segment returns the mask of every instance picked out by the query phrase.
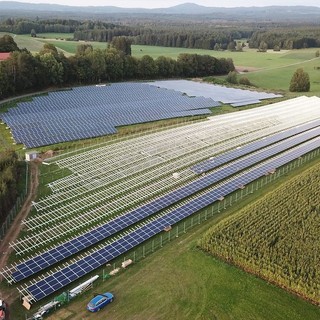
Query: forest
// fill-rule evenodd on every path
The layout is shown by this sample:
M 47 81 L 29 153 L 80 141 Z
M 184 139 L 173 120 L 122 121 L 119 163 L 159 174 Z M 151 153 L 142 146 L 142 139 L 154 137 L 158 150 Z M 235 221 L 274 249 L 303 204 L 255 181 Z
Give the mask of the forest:
M 0 32 L 8 32 L 18 34 L 28 34 L 35 36 L 38 34 L 51 32 L 58 33 L 73 33 L 73 40 L 107 42 L 111 42 L 114 37 L 125 36 L 129 38 L 132 44 L 143 45 L 219 50 L 236 50 L 236 41 L 240 39 L 247 39 L 250 48 L 260 48 L 264 45 L 269 49 L 281 50 L 282 49 L 296 49 L 318 47 L 320 46 L 320 32 L 317 25 L 291 25 L 260 23 L 261 24 L 245 23 L 241 25 L 231 24 L 227 26 L 217 25 L 205 21 L 201 24 L 194 24 L 181 21 L 175 23 L 171 20 L 155 21 L 148 21 L 141 23 L 136 19 L 125 19 L 124 21 L 110 22 L 99 20 L 51 19 L 38 19 L 33 20 L 24 18 L 8 18 L 0 21 Z
M 318 304 L 320 303 L 319 290 L 320 279 L 319 264 L 319 257 L 320 201 L 319 193 L 320 173 L 320 164 L 316 164 L 305 172 L 293 178 L 256 202 L 249 205 L 230 218 L 223 221 L 209 230 L 202 239 L 200 245 L 202 249 L 229 262 L 270 281 Z

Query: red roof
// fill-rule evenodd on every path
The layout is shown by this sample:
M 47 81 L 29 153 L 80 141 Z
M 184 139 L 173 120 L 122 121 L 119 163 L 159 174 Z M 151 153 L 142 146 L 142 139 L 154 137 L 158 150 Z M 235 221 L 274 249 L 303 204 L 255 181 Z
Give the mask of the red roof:
M 0 61 L 2 61 L 7 60 L 10 56 L 11 52 L 0 52 Z

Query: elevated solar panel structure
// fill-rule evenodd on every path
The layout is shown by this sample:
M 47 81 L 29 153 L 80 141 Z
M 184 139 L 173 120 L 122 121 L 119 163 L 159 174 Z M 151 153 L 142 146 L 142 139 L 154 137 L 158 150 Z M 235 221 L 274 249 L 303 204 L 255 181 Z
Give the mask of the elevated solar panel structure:
M 254 181 L 269 172 L 307 153 L 320 147 L 320 137 L 314 139 L 302 144 L 297 147 L 275 157 L 242 174 L 223 183 L 213 190 L 197 198 L 157 219 L 152 221 L 117 240 L 111 244 L 107 245 L 75 262 L 47 276 L 43 279 L 31 284 L 26 287 L 21 289 L 21 293 L 31 296 L 34 301 L 40 300 L 71 283 L 81 277 L 117 257 L 154 236 L 168 226 L 176 223 L 211 204 L 216 201 L 239 189 L 239 187 Z
M 118 126 L 154 121 L 171 118 L 200 115 L 207 115 L 211 113 L 209 109 L 220 104 L 210 98 L 198 97 L 191 98 L 172 90 L 162 89 L 142 83 L 121 83 L 103 87 L 97 87 L 93 86 L 76 88 L 72 90 L 50 93 L 46 96 L 37 97 L 31 102 L 22 102 L 15 108 L 10 109 L 7 113 L 0 115 L 4 122 L 10 127 L 13 137 L 17 143 L 22 143 L 27 147 L 36 147 L 55 143 L 101 136 L 115 133 Z
M 103 225 L 98 228 L 88 232 L 77 238 L 67 242 L 46 252 L 43 254 L 15 266 L 15 270 L 12 274 L 13 281 L 20 281 L 90 246 L 97 243 L 118 232 L 154 214 L 183 199 L 209 187 L 214 184 L 243 170 L 290 148 L 292 148 L 306 141 L 314 138 L 320 136 L 320 127 L 316 127 L 289 138 L 237 160 L 217 170 L 213 173 L 207 175 L 149 203 L 132 211 L 124 216 L 120 216 Z M 295 129 L 306 129 L 303 126 Z
M 165 80 L 163 81 L 159 81 L 149 82 L 149 84 L 161 88 L 165 88 L 178 91 L 183 92 L 190 96 L 201 96 L 214 99 L 216 101 L 220 101 L 227 104 L 237 107 L 261 102 L 260 100 L 266 99 L 270 99 L 278 97 L 282 97 L 282 95 L 277 94 L 260 92 L 256 91 L 239 89 L 233 88 L 229 88 L 217 85 L 205 83 L 201 83 L 192 81 L 184 80 Z
M 192 171 L 198 174 L 204 173 L 230 161 L 231 161 L 241 156 L 243 156 L 259 149 L 267 146 L 273 143 L 275 143 L 292 136 L 311 129 L 320 126 L 320 120 L 316 120 L 284 131 L 278 133 L 270 136 L 265 137 L 258 141 L 253 142 L 238 148 L 222 154 L 201 162 L 191 167 Z

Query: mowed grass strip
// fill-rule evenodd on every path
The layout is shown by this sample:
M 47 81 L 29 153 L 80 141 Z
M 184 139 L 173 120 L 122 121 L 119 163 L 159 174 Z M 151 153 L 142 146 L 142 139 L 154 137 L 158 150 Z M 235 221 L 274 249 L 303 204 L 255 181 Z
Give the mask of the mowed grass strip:
M 254 203 L 244 208 L 232 217 L 218 224 L 206 233 L 200 242 L 201 247 L 208 252 L 262 277 L 269 281 L 296 293 L 320 306 L 320 275 L 319 270 L 320 240 L 319 236 L 320 224 L 320 192 L 319 188 L 320 178 L 320 164 L 318 163 L 307 171 L 295 177 Z

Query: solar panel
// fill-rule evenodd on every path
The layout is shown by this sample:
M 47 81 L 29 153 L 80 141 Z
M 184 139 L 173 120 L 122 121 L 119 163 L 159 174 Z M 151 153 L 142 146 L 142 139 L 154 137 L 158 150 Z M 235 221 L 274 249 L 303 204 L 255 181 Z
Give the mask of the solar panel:
M 283 151 L 294 147 L 304 142 L 320 135 L 320 127 L 313 128 L 317 123 L 305 125 L 295 129 L 291 129 L 281 134 L 281 138 L 289 136 L 288 138 L 250 155 L 239 159 L 225 166 L 218 169 L 213 173 L 207 175 L 151 202 L 132 211 L 124 216 L 120 216 L 97 228 L 86 233 L 78 238 L 69 241 L 46 252 L 45 255 L 41 255 L 19 264 L 15 267 L 16 271 L 11 274 L 15 281 L 19 281 L 24 279 L 82 250 L 105 239 L 110 236 L 140 221 L 181 200 L 209 187 L 214 184 L 230 176 L 250 167 Z M 290 134 L 297 133 L 299 130 L 303 132 L 290 137 Z M 280 135 L 276 137 L 272 137 L 276 142 Z M 308 127 L 313 129 L 305 131 Z
M 211 98 L 216 101 L 220 101 L 224 103 L 233 105 L 233 106 L 237 107 L 260 102 L 264 99 L 270 99 L 278 97 L 282 97 L 282 95 L 255 91 L 232 88 L 211 84 L 185 80 L 167 80 L 163 81 L 156 81 L 148 83 L 157 87 L 183 92 L 191 96 Z
M 313 128 L 320 126 L 320 120 L 316 120 L 300 126 L 292 128 L 270 136 L 264 138 L 264 139 L 250 143 L 240 148 L 235 149 L 225 153 L 201 162 L 191 167 L 191 170 L 196 173 L 199 174 L 206 172 L 222 164 L 226 163 L 235 159 L 239 157 L 250 153 L 259 149 L 267 146 L 300 133 Z
M 209 98 L 199 97 L 190 98 L 179 92 L 158 88 L 142 83 L 124 83 L 101 87 L 92 86 L 75 88 L 73 90 L 50 93 L 46 96 L 36 97 L 30 102 L 19 103 L 16 108 L 9 109 L 7 113 L 0 115 L 10 128 L 15 141 L 23 144 L 29 148 L 61 142 L 88 138 L 117 133 L 116 127 L 120 126 L 154 121 L 171 118 L 212 114 L 208 108 L 218 106 L 219 103 Z
M 238 190 L 240 185 L 245 185 L 264 175 L 271 170 L 279 167 L 311 151 L 320 147 L 320 138 L 316 138 L 305 143 L 301 144 L 297 147 L 263 163 L 244 173 L 223 183 L 212 191 L 205 194 L 170 212 L 156 220 L 148 223 L 137 230 L 124 236 L 120 239 L 100 249 L 86 257 L 72 264 L 33 284 L 28 286 L 25 290 L 37 301 L 60 289 L 73 281 L 68 276 L 68 272 L 72 272 L 77 279 L 89 272 L 113 259 L 133 247 L 130 239 L 134 236 L 135 243 L 141 243 L 150 238 L 156 234 L 165 227 L 176 223 L 214 202 L 227 195 L 231 192 Z M 116 253 L 110 255 L 109 251 L 113 248 L 119 248 Z M 95 266 L 88 264 L 88 261 L 94 261 Z M 128 243 L 127 249 L 123 247 L 123 243 Z M 137 235 L 142 236 L 137 240 Z

